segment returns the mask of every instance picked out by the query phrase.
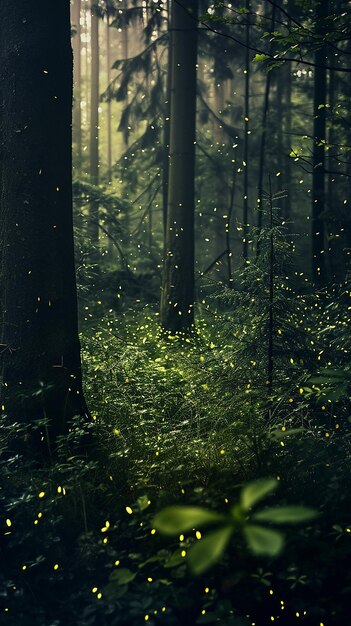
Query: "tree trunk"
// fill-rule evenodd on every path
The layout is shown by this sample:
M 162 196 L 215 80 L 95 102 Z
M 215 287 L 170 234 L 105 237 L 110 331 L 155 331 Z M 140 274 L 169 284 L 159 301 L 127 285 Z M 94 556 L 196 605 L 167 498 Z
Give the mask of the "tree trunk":
M 164 243 L 166 234 L 167 220 L 168 190 L 169 178 L 169 155 L 170 133 L 170 111 L 171 89 L 172 57 L 171 59 L 172 49 L 171 10 L 171 0 L 167 0 L 168 38 L 169 36 L 168 46 L 167 69 L 165 96 L 164 118 L 163 127 L 163 139 L 162 180 L 163 208 L 163 229 Z
M 107 166 L 109 181 L 111 181 L 112 177 L 112 104 L 110 99 L 108 99 L 107 104 Z M 109 15 L 107 15 L 106 34 L 106 62 L 107 82 L 108 87 L 111 82 L 111 33 Z
M 250 39 L 250 19 L 249 15 L 250 11 L 250 0 L 246 0 L 246 9 L 247 13 L 246 17 L 245 38 L 246 49 L 245 52 L 245 84 L 244 107 L 244 140 L 243 159 L 245 164 L 244 169 L 243 205 L 243 257 L 245 263 L 248 258 L 248 241 L 249 237 L 248 224 L 248 215 L 249 201 L 248 197 L 249 191 L 249 155 L 250 115 Z
M 228 209 L 230 202 L 230 189 L 227 179 L 225 170 L 222 166 L 221 159 L 222 152 L 225 151 L 225 142 L 226 138 L 221 124 L 217 118 L 214 122 L 213 137 L 214 143 L 218 157 L 218 163 L 214 174 L 215 210 L 213 218 L 213 226 L 214 252 L 213 257 L 218 260 L 215 264 L 216 277 L 220 280 L 225 280 L 227 277 L 226 259 L 227 241 Z M 226 85 L 224 79 L 219 83 L 215 76 L 214 81 L 214 109 L 217 116 L 221 119 L 225 106 L 225 97 Z
M 81 27 L 80 23 L 81 9 L 81 0 L 75 0 L 72 9 L 72 25 L 75 29 L 75 33 L 73 37 L 73 49 L 74 71 L 74 93 L 73 124 L 73 142 L 76 147 L 76 168 L 78 175 L 80 175 L 82 162 L 82 127 L 81 104 Z
M 71 154 L 72 84 L 73 63 L 70 36 L 70 0 L 54 2 L 48 12 L 46 0 L 31 2 L 27 0 L 2 0 L 0 30 L 0 125 L 1 147 L 0 175 L 1 179 L 0 216 L 0 267 L 1 347 L 0 351 L 1 399 L 6 414 L 13 421 L 30 424 L 44 417 L 50 420 L 49 438 L 52 445 L 57 435 L 67 432 L 67 420 L 86 411 L 82 388 L 79 339 L 78 335 L 72 216 Z M 49 448 L 50 441 L 44 437 Z
M 161 321 L 164 328 L 173 332 L 180 331 L 189 332 L 194 320 L 194 184 L 195 162 L 196 74 L 197 50 L 197 15 L 198 5 L 197 0 L 188 0 L 183 3 L 173 2 L 171 19 L 172 37 L 171 113 L 170 128 L 170 153 L 167 220 L 161 306 Z
M 313 173 L 312 214 L 312 272 L 315 282 L 322 282 L 325 278 L 325 225 L 324 221 L 325 201 L 325 151 L 326 127 L 327 79 L 326 61 L 327 47 L 322 41 L 319 48 L 315 53 L 314 84 L 314 99 L 313 110 L 314 114 L 313 145 Z M 322 38 L 326 31 L 326 18 L 328 14 L 328 0 L 322 0 L 317 3 L 316 10 L 317 32 Z
M 285 70 L 285 101 L 284 112 L 285 116 L 284 125 L 284 146 L 285 156 L 284 160 L 285 166 L 285 187 L 287 194 L 286 198 L 284 200 L 284 218 L 289 221 L 291 219 L 292 195 L 293 187 L 292 183 L 291 158 L 290 156 L 292 139 L 292 70 L 291 66 L 288 62 L 283 70 Z
M 328 85 L 329 96 L 328 100 L 329 108 L 330 122 L 328 132 L 328 142 L 329 146 L 328 157 L 328 167 L 329 171 L 328 176 L 328 213 L 330 217 L 329 222 L 331 229 L 334 230 L 336 226 L 336 216 L 335 212 L 336 204 L 335 176 L 332 172 L 337 158 L 337 150 L 335 150 L 336 138 L 333 123 L 333 117 L 335 113 L 335 95 L 336 91 L 335 87 L 336 79 L 335 72 L 331 69 L 329 72 L 329 87 Z M 330 239 L 328 249 L 328 257 L 330 274 L 335 280 L 336 276 L 336 270 L 338 265 L 337 260 L 337 249 L 333 245 L 333 240 Z M 329 51 L 329 59 L 332 60 L 332 53 Z
M 91 14 L 91 96 L 90 103 L 91 107 L 90 112 L 90 183 L 97 186 L 99 182 L 99 86 L 99 19 L 92 5 Z M 99 203 L 95 200 L 90 203 L 90 231 L 91 243 L 94 248 L 91 258 L 97 262 L 97 256 L 96 252 L 99 244 Z
M 272 71 L 268 71 L 266 79 L 265 93 L 264 97 L 262 119 L 262 129 L 260 146 L 259 159 L 258 191 L 258 233 L 260 234 L 263 224 L 263 190 L 266 156 L 266 144 L 268 120 L 270 101 L 270 96 L 272 77 Z M 274 32 L 276 7 L 275 3 L 272 8 L 271 18 L 270 33 Z M 257 248 L 257 257 L 260 253 L 260 240 L 258 235 Z

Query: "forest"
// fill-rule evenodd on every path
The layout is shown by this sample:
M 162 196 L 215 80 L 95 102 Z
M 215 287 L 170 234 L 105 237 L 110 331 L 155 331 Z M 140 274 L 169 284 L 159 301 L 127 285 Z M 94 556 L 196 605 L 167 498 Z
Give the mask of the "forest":
M 351 495 L 349 469 L 351 458 L 351 218 L 351 2 L 345 0 L 69 0 L 0 0 L 0 624 L 17 626 L 195 626 L 203 624 L 229 626 L 350 626 Z

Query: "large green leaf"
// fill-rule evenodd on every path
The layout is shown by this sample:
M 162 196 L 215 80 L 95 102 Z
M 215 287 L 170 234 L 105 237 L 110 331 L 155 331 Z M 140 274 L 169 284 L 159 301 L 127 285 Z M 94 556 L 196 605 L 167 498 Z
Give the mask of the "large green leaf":
M 226 520 L 228 518 L 220 514 L 204 508 L 188 506 L 170 506 L 159 512 L 155 517 L 153 523 L 154 527 L 162 533 L 168 535 L 174 535 L 185 532 L 197 527 L 215 523 L 220 523 Z
M 283 536 L 280 532 L 273 530 L 264 528 L 260 526 L 250 524 L 245 527 L 244 532 L 249 547 L 252 552 L 257 555 L 276 556 L 281 552 L 284 542 Z
M 277 480 L 273 478 L 267 479 L 261 479 L 250 483 L 244 487 L 241 493 L 241 499 L 240 497 L 241 506 L 246 510 L 250 509 L 251 507 L 270 493 L 276 490 L 279 484 Z
M 311 520 L 317 516 L 317 512 L 312 508 L 301 506 L 287 506 L 283 507 L 272 507 L 258 512 L 253 516 L 253 520 L 270 522 L 279 524 L 282 523 L 299 523 Z
M 209 533 L 203 538 L 191 546 L 188 553 L 188 560 L 189 566 L 194 574 L 199 575 L 203 573 L 218 561 L 222 556 L 225 550 L 233 532 L 233 525 L 229 525 Z

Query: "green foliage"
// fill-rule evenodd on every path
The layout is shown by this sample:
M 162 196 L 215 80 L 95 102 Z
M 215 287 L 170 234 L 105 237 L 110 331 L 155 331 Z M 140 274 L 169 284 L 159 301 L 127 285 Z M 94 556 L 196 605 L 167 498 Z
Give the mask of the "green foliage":
M 192 545 L 188 553 L 188 561 L 191 571 L 196 575 L 201 575 L 220 560 L 227 547 L 233 533 L 233 525 L 229 525 L 209 533 L 197 543 Z
M 161 512 L 155 517 L 154 526 L 162 533 L 168 535 L 173 535 L 188 531 L 195 527 L 202 527 L 207 525 L 225 521 L 226 517 L 208 510 L 197 507 L 187 507 L 175 506 L 173 507 L 169 507 Z
M 221 559 L 234 532 L 238 531 L 244 534 L 249 548 L 256 556 L 278 556 L 282 550 L 284 543 L 283 535 L 279 532 L 253 524 L 252 520 L 278 524 L 285 523 L 298 523 L 308 521 L 316 517 L 316 512 L 308 507 L 294 506 L 269 508 L 248 516 L 247 512 L 258 502 L 277 489 L 279 482 L 275 479 L 261 479 L 250 483 L 242 489 L 238 504 L 233 507 L 229 516 L 224 516 L 209 510 L 191 507 L 168 507 L 160 512 L 154 519 L 153 524 L 157 530 L 166 535 L 184 533 L 190 530 L 212 524 L 221 524 L 220 528 L 209 533 L 197 543 L 193 544 L 188 551 L 188 563 L 194 574 L 201 574 Z
M 242 508 L 245 510 L 250 510 L 253 506 L 267 495 L 273 492 L 277 489 L 278 485 L 278 481 L 275 479 L 262 480 L 256 481 L 246 486 L 242 491 L 240 500 Z

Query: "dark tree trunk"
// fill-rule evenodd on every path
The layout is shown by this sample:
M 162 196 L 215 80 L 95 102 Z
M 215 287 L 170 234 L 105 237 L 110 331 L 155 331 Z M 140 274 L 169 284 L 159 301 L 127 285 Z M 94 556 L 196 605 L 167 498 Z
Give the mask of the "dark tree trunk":
M 244 107 L 244 142 L 243 159 L 245 163 L 244 170 L 243 206 L 243 256 L 245 263 L 248 258 L 248 241 L 249 237 L 248 226 L 248 217 L 249 201 L 248 197 L 249 191 L 249 137 L 250 129 L 249 125 L 250 121 L 249 117 L 250 115 L 250 52 L 249 48 L 250 44 L 250 19 L 249 15 L 250 9 L 250 0 L 246 0 L 246 9 L 247 13 L 246 17 L 245 38 L 246 47 L 245 54 L 245 84 Z
M 181 4 L 175 1 L 172 4 L 172 54 L 170 145 L 170 152 L 167 219 L 163 281 L 161 303 L 161 321 L 164 328 L 171 331 L 190 331 L 194 318 L 194 193 L 195 147 L 196 89 L 197 35 L 197 1 L 188 0 Z
M 262 129 L 260 145 L 259 158 L 258 189 L 258 233 L 260 234 L 263 224 L 263 190 L 265 169 L 266 157 L 266 145 L 269 109 L 270 105 L 270 96 L 272 80 L 272 71 L 268 71 L 266 79 L 262 117 Z M 274 4 L 272 8 L 271 16 L 270 33 L 274 33 L 275 23 L 276 5 Z M 258 236 L 257 249 L 257 257 L 260 253 L 260 240 Z
M 5 413 L 14 421 L 32 424 L 34 420 L 47 417 L 51 424 L 49 432 L 52 444 L 57 435 L 66 432 L 68 419 L 86 412 L 82 388 L 75 277 L 72 214 L 71 156 L 72 80 L 73 67 L 70 34 L 70 0 L 52 3 L 49 11 L 45 0 L 30 2 L 26 0 L 2 0 L 0 30 L 0 132 L 1 142 L 0 177 L 0 272 L 1 346 L 0 350 L 1 398 Z
M 284 142 L 285 159 L 284 157 L 285 169 L 285 187 L 287 194 L 284 203 L 284 217 L 287 221 L 291 219 L 292 193 L 293 189 L 292 180 L 291 161 L 290 152 L 291 154 L 292 132 L 292 70 L 291 66 L 288 62 L 284 68 L 285 90 L 285 104 L 284 111 L 285 115 L 284 124 L 284 133 L 285 137 Z
M 326 127 L 327 79 L 326 61 L 327 53 L 327 47 L 323 41 L 315 53 L 314 84 L 314 123 L 313 136 L 314 140 L 313 149 L 313 182 L 312 205 L 312 269 L 313 279 L 318 283 L 325 279 L 325 209 L 325 151 Z M 328 14 L 328 0 L 322 0 L 317 3 L 316 10 L 317 33 L 322 37 L 326 31 L 326 18 Z
M 288 229 L 289 227 L 289 221 L 292 216 L 292 198 L 293 188 L 292 179 L 291 156 L 290 158 L 292 139 L 292 68 L 290 63 L 286 63 L 282 69 L 283 71 L 283 80 L 285 84 L 284 117 L 284 148 L 285 182 L 285 187 L 287 194 L 286 198 L 284 200 L 284 217 L 288 222 Z M 294 11 L 293 0 L 288 0 L 287 7 L 288 14 L 290 15 L 288 22 L 290 31 L 292 24 L 291 17 Z
M 107 104 L 107 163 L 108 175 L 110 181 L 112 177 L 112 104 L 110 99 L 108 99 Z M 110 85 L 111 81 L 111 32 L 109 15 L 107 15 L 106 34 L 106 63 L 107 81 L 107 85 Z
M 220 122 L 217 118 L 214 123 L 213 134 L 213 138 L 218 156 L 218 164 L 214 172 L 214 180 L 215 204 L 216 202 L 213 224 L 214 253 L 213 256 L 218 260 L 215 264 L 216 275 L 218 280 L 224 280 L 227 275 L 225 262 L 227 255 L 227 242 L 228 206 L 230 203 L 230 187 L 227 180 L 226 173 L 220 161 L 220 157 L 225 148 L 226 137 Z M 222 78 L 220 84 L 215 75 L 214 86 L 214 109 L 217 117 L 221 119 L 225 106 L 225 82 Z
M 163 133 L 163 162 L 162 176 L 163 212 L 163 228 L 164 242 L 166 233 L 167 219 L 168 189 L 169 179 L 169 155 L 170 133 L 170 111 L 171 89 L 172 55 L 172 47 L 171 14 L 171 0 L 167 0 L 168 37 L 169 37 L 168 47 L 167 68 L 167 73 L 165 95 L 164 120 Z
M 333 173 L 334 165 L 337 159 L 337 151 L 335 150 L 336 138 L 333 123 L 333 118 L 335 110 L 335 95 L 336 91 L 335 87 L 336 79 L 335 72 L 331 69 L 329 72 L 329 78 L 328 93 L 330 122 L 328 132 L 328 141 L 329 145 L 328 158 L 328 167 L 329 171 L 328 176 L 328 213 L 330 217 L 329 221 L 331 229 L 335 229 L 336 216 L 335 212 L 336 204 L 336 192 L 335 187 L 336 183 L 335 176 Z M 336 275 L 336 267 L 337 251 L 334 247 L 331 239 L 328 246 L 328 252 L 329 268 L 331 276 L 335 279 Z M 329 52 L 329 59 L 332 60 L 332 53 Z
M 76 165 L 77 173 L 80 174 L 82 162 L 82 128 L 81 103 L 81 27 L 80 23 L 81 9 L 81 0 L 75 0 L 72 9 L 72 25 L 75 30 L 73 37 L 73 49 L 74 71 L 74 92 L 75 96 L 74 100 L 73 119 L 73 141 L 76 147 Z
M 90 180 L 93 185 L 98 185 L 99 181 L 99 86 L 99 18 L 94 9 L 94 3 L 92 3 L 91 18 L 91 79 L 90 140 Z M 90 207 L 90 229 L 91 243 L 94 248 L 93 254 L 91 256 L 92 260 L 97 261 L 97 251 L 99 240 L 99 204 L 96 200 L 91 202 Z

